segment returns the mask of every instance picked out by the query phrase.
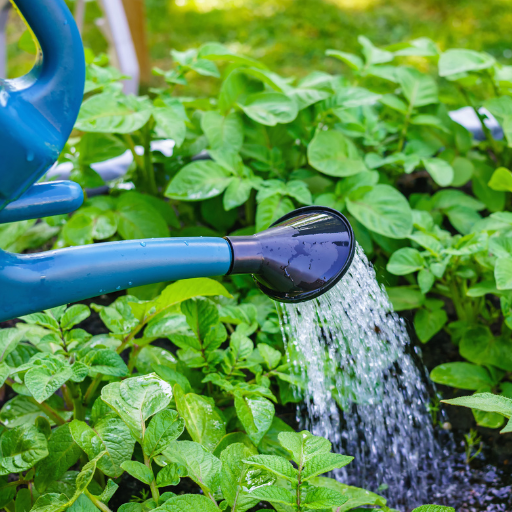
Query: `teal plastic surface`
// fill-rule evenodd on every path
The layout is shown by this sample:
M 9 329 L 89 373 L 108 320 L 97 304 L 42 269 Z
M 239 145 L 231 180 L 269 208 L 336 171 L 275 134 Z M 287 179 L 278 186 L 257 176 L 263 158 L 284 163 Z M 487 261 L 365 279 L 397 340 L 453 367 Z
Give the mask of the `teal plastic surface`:
M 13 254 L 0 251 L 0 322 L 9 319 L 61 305 L 141 285 L 197 277 L 205 277 L 227 274 L 231 264 L 231 250 L 227 241 L 221 238 L 204 238 L 154 239 L 105 243 L 26 255 Z
M 63 148 L 71 132 L 79 111 L 83 95 L 85 79 L 85 61 L 83 47 L 78 29 L 70 12 L 63 0 L 15 0 L 15 4 L 35 34 L 41 48 L 35 65 L 31 72 L 24 77 L 8 80 L 0 78 L 0 212 L 10 203 L 17 200 L 53 165 Z M 50 205 L 52 189 L 48 198 L 42 204 Z

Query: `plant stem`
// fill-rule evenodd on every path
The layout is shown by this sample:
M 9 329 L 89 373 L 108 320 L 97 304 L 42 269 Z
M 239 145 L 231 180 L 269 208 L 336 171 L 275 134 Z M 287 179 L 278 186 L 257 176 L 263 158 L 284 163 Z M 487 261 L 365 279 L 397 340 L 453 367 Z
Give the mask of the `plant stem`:
M 409 107 L 404 121 L 404 125 L 401 132 L 400 138 L 398 144 L 398 151 L 401 152 L 403 148 L 405 141 L 412 112 L 413 108 L 412 104 L 409 104 Z
M 64 425 L 66 422 L 52 407 L 45 403 L 38 403 L 34 398 L 30 397 L 29 399 L 32 403 L 38 407 L 47 415 L 58 425 Z
M 158 489 L 156 486 L 156 482 L 154 478 L 153 479 L 150 485 L 152 496 L 152 497 L 155 501 L 158 507 L 160 496 Z M 150 458 L 148 457 L 144 454 L 144 463 L 150 470 L 152 474 L 153 472 Z
M 112 512 L 110 508 L 102 502 L 95 496 L 90 493 L 87 489 L 86 490 L 85 488 L 84 493 L 91 501 L 97 508 L 104 512 Z
M 135 144 L 131 135 L 127 134 L 126 133 L 123 137 L 123 138 L 127 144 L 133 156 L 134 160 L 136 164 L 140 169 L 144 169 L 144 164 L 143 160 L 140 155 L 137 154 Z
M 69 381 L 67 385 L 71 394 L 72 399 L 74 408 L 74 419 L 85 421 L 85 409 L 83 405 L 82 400 L 81 393 L 79 387 L 74 383 Z
M 130 374 L 132 373 L 136 363 L 136 361 L 138 354 L 142 348 L 143 347 L 137 346 L 139 345 L 134 344 L 131 351 L 129 358 L 128 365 L 128 369 Z
M 28 484 L 30 482 L 23 479 L 20 479 L 15 481 L 7 483 L 6 486 L 7 487 L 16 487 L 20 485 Z
M 66 408 L 69 410 L 73 409 L 73 404 L 72 399 L 70 395 L 69 390 L 66 384 L 64 384 L 61 388 L 64 400 L 66 404 Z
M 451 298 L 455 308 L 459 320 L 467 320 L 466 312 L 462 304 L 459 291 L 457 284 L 456 278 L 452 277 L 450 281 Z
M 158 193 L 151 154 L 151 121 L 146 124 L 144 128 L 144 170 L 147 186 L 148 184 L 148 190 L 152 195 L 156 196 Z
M 478 110 L 474 105 L 471 100 L 464 88 L 459 86 L 460 91 L 468 105 L 472 108 L 479 120 L 484 134 L 486 138 L 489 142 L 493 150 L 496 158 L 500 152 L 499 148 L 497 145 L 497 141 L 494 139 L 490 130 L 486 125 L 483 117 Z
M 98 374 L 92 381 L 87 390 L 84 396 L 83 403 L 88 406 L 98 386 L 101 382 L 102 378 L 102 374 Z

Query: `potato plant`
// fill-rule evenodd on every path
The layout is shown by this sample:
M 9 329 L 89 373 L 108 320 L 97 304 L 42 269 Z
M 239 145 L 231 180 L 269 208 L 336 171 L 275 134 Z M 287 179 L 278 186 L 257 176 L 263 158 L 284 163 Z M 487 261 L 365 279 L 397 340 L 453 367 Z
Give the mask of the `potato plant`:
M 414 330 L 422 344 L 445 334 L 459 347 L 461 361 L 441 363 L 431 374 L 433 381 L 477 394 L 447 402 L 474 408 L 478 424 L 499 429 L 512 415 L 512 262 L 512 215 L 510 211 L 512 184 L 512 69 L 484 53 L 458 49 L 442 51 L 426 37 L 381 49 L 361 35 L 359 55 L 328 49 L 326 57 L 338 61 L 340 75 L 316 71 L 299 80 L 280 76 L 261 63 L 215 43 L 172 54 L 175 65 L 171 70 L 155 69 L 162 86 L 141 97 L 123 95 L 120 75 L 103 58 L 87 53 L 87 82 L 81 114 L 60 161 L 72 164 L 71 178 L 88 190 L 105 184 L 91 166 L 129 152 L 133 160 L 126 175 L 110 183 L 108 194 L 90 197 L 75 214 L 0 226 L 0 248 L 15 252 L 137 238 L 239 234 L 253 234 L 298 206 L 313 204 L 333 207 L 347 215 L 364 250 L 371 257 L 397 311 L 414 310 Z M 302 379 L 293 373 L 293 353 L 285 353 L 275 306 L 255 291 L 248 277 L 235 276 L 222 282 L 205 279 L 135 288 L 108 305 L 93 304 L 65 306 L 24 317 L 13 327 L 0 329 L 0 381 L 9 396 L 0 413 L 0 506 L 11 512 L 104 511 L 127 474 L 142 485 L 140 497 L 124 496 L 120 512 L 222 510 L 254 510 L 264 501 L 279 512 L 314 510 L 348 511 L 363 506 L 390 511 L 382 497 L 320 475 L 350 463 L 350 457 L 331 453 L 330 442 L 305 432 L 297 433 L 276 414 L 276 407 L 301 401 Z M 477 140 L 447 114 L 458 106 L 471 106 L 481 125 L 484 140 Z M 217 84 L 218 93 L 212 97 L 189 97 L 186 87 L 198 75 Z M 93 308 L 109 333 L 91 333 L 83 328 Z M 503 127 L 503 139 L 495 139 L 487 126 L 483 107 L 493 114 Z M 198 494 L 174 494 L 185 477 L 196 483 Z M 165 156 L 156 140 L 173 139 L 173 157 Z M 416 512 L 452 512 L 450 508 L 426 504 Z
M 0 506 L 9 512 L 26 511 L 42 512 L 111 510 L 108 504 L 122 482 L 120 478 L 125 472 L 149 490 L 141 501 L 125 500 L 119 512 L 223 510 L 246 511 L 266 500 L 281 511 L 352 509 L 369 504 L 387 511 L 386 500 L 376 494 L 342 484 L 320 475 L 349 464 L 353 457 L 331 453 L 331 442 L 306 432 L 297 433 L 276 415 L 275 404 L 299 399 L 290 393 L 290 382 L 299 385 L 280 346 L 260 342 L 255 345 L 250 336 L 274 314 L 249 303 L 239 304 L 219 282 L 209 279 L 195 279 L 173 283 L 154 299 L 143 301 L 132 296 L 122 296 L 109 306 L 94 305 L 110 334 L 93 336 L 78 326 L 92 314 L 87 305 L 64 306 L 24 317 L 15 327 L 0 330 L 0 380 L 16 393 L 0 409 Z M 202 494 L 176 494 L 172 490 L 185 477 L 196 483 Z M 164 347 L 152 343 L 167 340 Z

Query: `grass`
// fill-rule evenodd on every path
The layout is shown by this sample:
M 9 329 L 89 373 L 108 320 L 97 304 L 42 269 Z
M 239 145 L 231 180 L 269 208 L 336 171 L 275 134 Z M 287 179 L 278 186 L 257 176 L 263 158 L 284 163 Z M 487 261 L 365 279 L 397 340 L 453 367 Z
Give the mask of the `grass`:
M 324 57 L 325 50 L 330 48 L 358 51 L 357 34 L 364 34 L 379 46 L 423 36 L 432 37 L 442 48 L 463 47 L 487 51 L 505 63 L 512 63 L 512 32 L 508 29 L 512 24 L 512 8 L 508 0 L 361 0 L 146 0 L 149 47 L 153 64 L 166 69 L 171 65 L 170 48 L 182 50 L 209 41 L 220 41 L 248 55 L 259 58 L 271 68 L 285 75 L 302 76 L 314 69 L 334 72 L 341 70 L 339 62 Z M 12 14 L 8 35 L 9 76 L 20 76 L 31 66 L 32 57 L 19 48 L 18 41 L 23 31 L 23 24 Z M 89 1 L 83 42 L 96 52 L 107 51 L 107 44 L 94 20 L 102 15 L 94 1 Z

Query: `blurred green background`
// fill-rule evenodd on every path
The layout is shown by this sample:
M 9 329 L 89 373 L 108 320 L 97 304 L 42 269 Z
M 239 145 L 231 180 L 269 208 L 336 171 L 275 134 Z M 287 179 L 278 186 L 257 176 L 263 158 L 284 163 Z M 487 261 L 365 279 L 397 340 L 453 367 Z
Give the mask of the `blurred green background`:
M 325 49 L 332 48 L 347 51 L 358 51 L 357 34 L 364 34 L 378 45 L 386 45 L 423 36 L 433 38 L 442 48 L 459 47 L 487 51 L 504 63 L 512 63 L 512 0 L 214 0 L 146 0 L 148 42 L 152 65 L 167 69 L 170 65 L 170 48 L 182 50 L 210 41 L 219 41 L 243 53 L 260 59 L 272 69 L 285 75 L 302 76 L 314 69 L 333 72 L 341 70 L 340 63 L 324 57 Z M 18 76 L 29 70 L 33 58 L 19 42 L 25 26 L 13 11 L 8 27 L 8 77 Z M 96 23 L 102 14 L 95 1 L 87 2 L 84 44 L 98 53 L 107 51 L 107 43 Z M 158 77 L 153 77 L 154 83 L 158 84 Z

